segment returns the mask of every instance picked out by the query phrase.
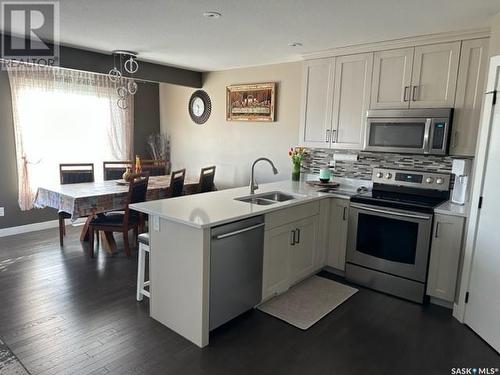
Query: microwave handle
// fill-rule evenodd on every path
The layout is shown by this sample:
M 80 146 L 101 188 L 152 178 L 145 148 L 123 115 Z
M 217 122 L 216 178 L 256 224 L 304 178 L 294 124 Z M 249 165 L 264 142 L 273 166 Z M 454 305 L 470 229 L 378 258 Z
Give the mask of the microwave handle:
M 429 153 L 430 151 L 430 137 L 432 120 L 431 118 L 427 118 L 425 123 L 424 138 L 424 143 L 423 145 L 424 153 Z

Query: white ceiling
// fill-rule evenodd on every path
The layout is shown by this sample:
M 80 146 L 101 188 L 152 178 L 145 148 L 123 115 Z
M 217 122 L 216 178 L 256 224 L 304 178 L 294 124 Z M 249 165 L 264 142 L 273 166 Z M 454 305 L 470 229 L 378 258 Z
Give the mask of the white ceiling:
M 138 51 L 142 59 L 161 63 L 207 71 L 299 60 L 301 54 L 347 45 L 372 42 L 433 33 L 471 29 L 490 26 L 491 17 L 500 11 L 500 0 L 252 0 L 60 0 L 61 17 L 60 24 L 61 43 L 87 49 L 108 52 L 114 49 L 125 49 Z M 223 14 L 220 19 L 209 19 L 202 16 L 203 11 L 216 11 Z M 292 48 L 288 46 L 288 42 L 301 42 L 304 46 Z

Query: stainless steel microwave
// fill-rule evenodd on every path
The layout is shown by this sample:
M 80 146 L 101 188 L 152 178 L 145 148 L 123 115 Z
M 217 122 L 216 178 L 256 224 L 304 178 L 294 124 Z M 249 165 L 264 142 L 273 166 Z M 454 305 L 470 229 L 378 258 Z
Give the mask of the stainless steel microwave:
M 446 155 L 448 152 L 453 110 L 452 108 L 437 108 L 435 109 L 416 109 L 394 110 L 369 110 L 367 113 L 367 127 L 365 135 L 364 150 L 368 151 L 402 153 L 440 155 Z

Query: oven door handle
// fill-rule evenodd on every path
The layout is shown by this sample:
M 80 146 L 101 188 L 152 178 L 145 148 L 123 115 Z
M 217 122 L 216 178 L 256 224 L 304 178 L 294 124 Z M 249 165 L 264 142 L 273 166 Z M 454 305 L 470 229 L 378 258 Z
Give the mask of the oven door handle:
M 351 208 L 356 208 L 367 211 L 386 214 L 403 217 L 410 218 L 425 220 L 429 220 L 432 218 L 429 216 L 417 215 L 398 212 L 379 209 L 364 206 L 353 204 L 350 205 Z

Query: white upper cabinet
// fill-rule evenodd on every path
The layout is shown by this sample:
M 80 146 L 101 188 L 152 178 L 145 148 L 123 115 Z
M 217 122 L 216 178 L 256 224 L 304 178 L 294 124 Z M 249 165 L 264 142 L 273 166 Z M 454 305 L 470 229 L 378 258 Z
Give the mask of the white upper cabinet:
M 446 108 L 455 108 L 450 151 L 452 155 L 470 156 L 474 155 L 487 59 L 488 38 L 484 38 L 409 47 L 306 61 L 304 65 L 302 108 L 299 144 L 315 148 L 362 149 L 366 125 L 366 113 L 367 109 Z
M 474 156 L 476 147 L 477 135 L 480 118 L 480 111 L 483 99 L 488 56 L 488 52 L 489 38 L 484 38 L 465 41 L 462 44 L 458 77 L 456 97 L 450 149 L 450 154 L 464 156 Z
M 415 48 L 414 59 L 412 74 L 412 84 L 410 96 L 411 103 L 410 107 L 415 108 L 454 107 L 461 42 L 454 42 L 421 46 Z
M 335 81 L 333 99 L 333 118 L 331 139 L 333 148 L 361 149 L 363 145 L 363 140 L 366 118 L 366 112 L 369 108 L 373 61 L 373 53 L 366 53 L 347 56 L 343 56 L 336 58 L 335 65 Z
M 371 95 L 371 109 L 387 109 L 408 108 L 410 91 L 414 48 L 407 48 L 376 52 L 374 55 L 373 72 Z
M 334 75 L 334 59 L 320 59 L 306 62 L 304 66 L 303 79 L 303 96 L 300 133 L 299 143 L 305 146 L 310 147 L 328 148 L 330 143 L 330 136 L 332 117 L 333 73 Z

